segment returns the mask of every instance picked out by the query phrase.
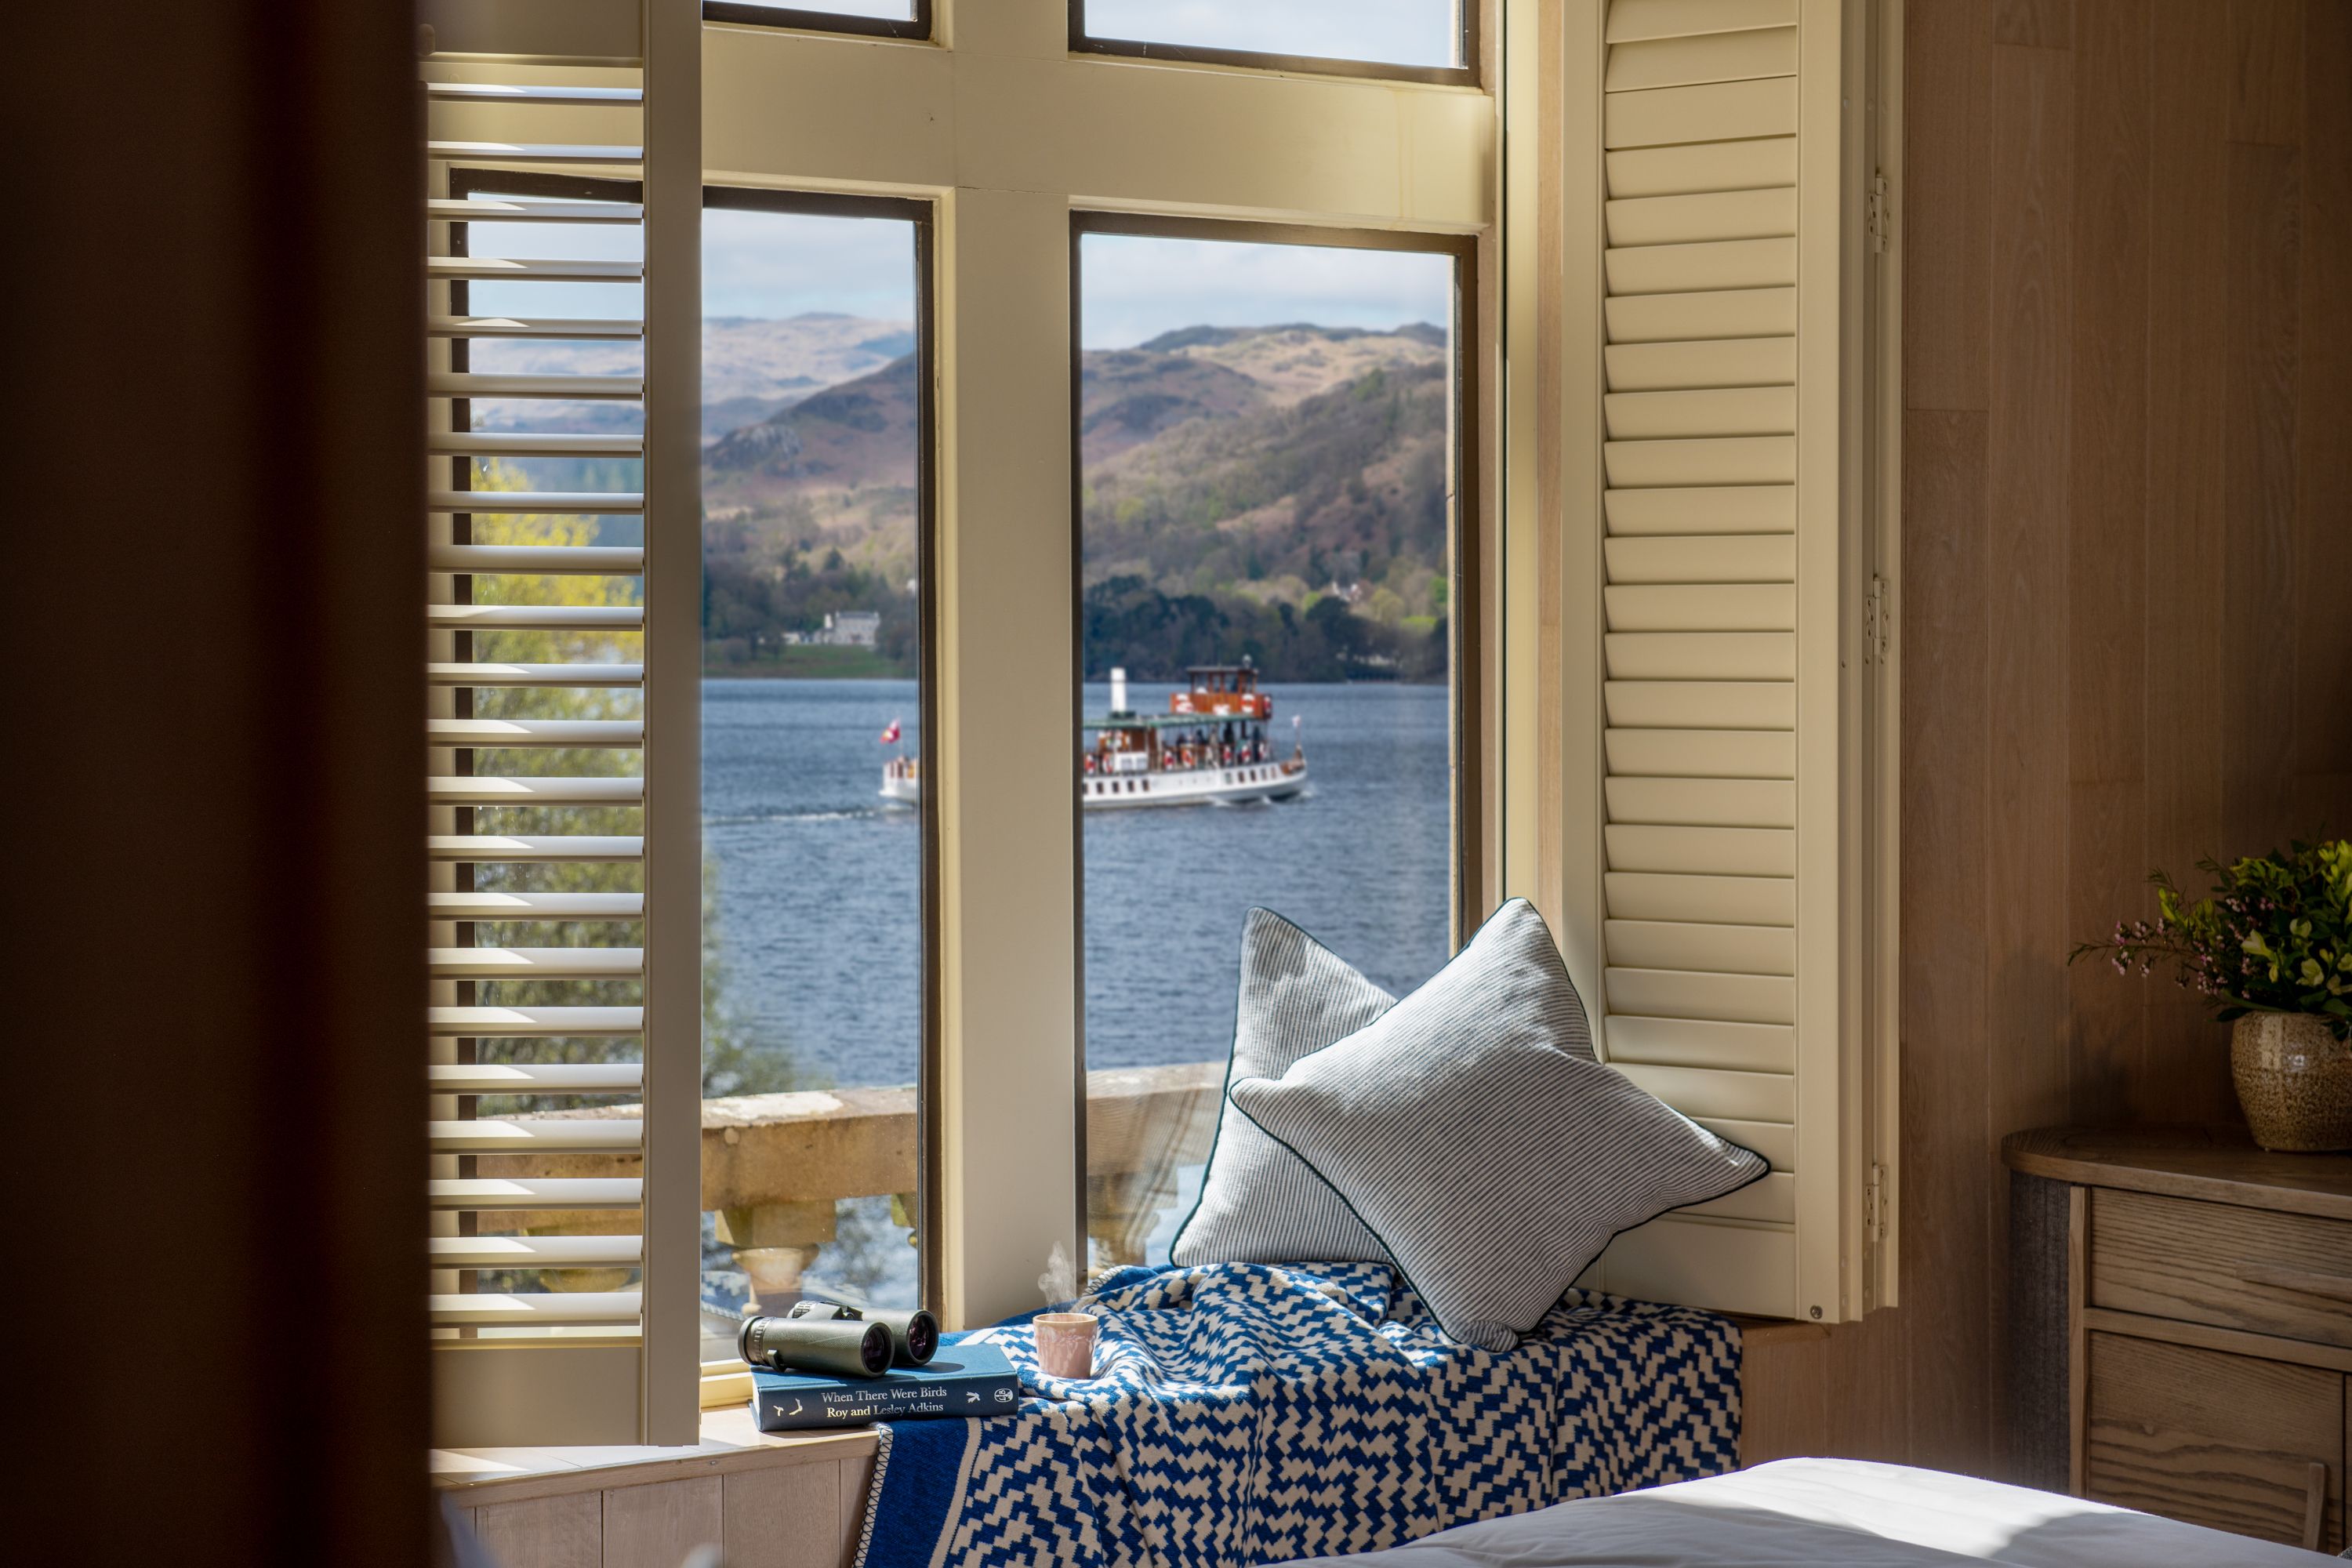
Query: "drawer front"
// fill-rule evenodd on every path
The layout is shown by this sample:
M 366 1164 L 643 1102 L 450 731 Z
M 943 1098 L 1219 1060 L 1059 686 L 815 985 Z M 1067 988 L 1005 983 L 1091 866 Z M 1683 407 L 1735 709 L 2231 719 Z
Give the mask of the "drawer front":
M 2084 1439 L 2085 1495 L 2092 1499 L 2282 1543 L 2304 1545 L 2315 1490 L 2324 1494 L 2319 1543 L 2332 1551 L 2342 1544 L 2346 1382 L 2342 1373 L 2096 1331 L 2088 1336 L 2089 1367 Z
M 2092 1190 L 2089 1299 L 2094 1306 L 2205 1323 L 2336 1346 L 2352 1346 L 2352 1223 L 2109 1189 Z

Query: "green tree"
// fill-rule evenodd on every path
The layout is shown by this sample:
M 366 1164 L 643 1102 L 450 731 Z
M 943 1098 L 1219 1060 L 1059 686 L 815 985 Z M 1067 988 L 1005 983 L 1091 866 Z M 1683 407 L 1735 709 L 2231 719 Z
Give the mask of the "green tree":
M 762 1093 L 810 1085 L 786 1042 L 759 1039 L 725 1004 L 726 964 L 715 910 L 717 867 L 706 858 L 703 877 L 702 1079 L 706 1095 Z M 473 657 L 497 662 L 633 662 L 644 657 L 641 632 L 496 631 L 474 634 Z M 506 719 L 625 720 L 642 716 L 640 694 L 624 689 L 480 689 L 475 694 L 475 717 Z M 630 577 L 497 575 L 473 578 L 474 603 L 582 607 L 631 605 L 639 602 L 639 582 Z M 623 864 L 488 864 L 475 868 L 475 888 L 483 890 L 562 892 L 641 892 L 641 868 Z M 476 772 L 502 776 L 630 776 L 641 772 L 641 754 L 625 750 L 510 748 L 476 752 Z M 480 833 L 628 835 L 643 832 L 641 807 L 476 808 L 474 830 Z M 597 542 L 597 523 L 588 517 L 484 512 L 473 514 L 473 542 L 520 546 L 584 546 Z M 485 982 L 477 990 L 482 1005 L 633 1005 L 643 1002 L 643 986 L 635 982 Z M 599 1037 L 482 1042 L 489 1058 L 591 1063 L 634 1055 L 635 1046 Z M 569 922 L 504 922 L 477 926 L 478 941 L 493 945 L 601 945 L 614 940 L 610 926 Z M 522 476 L 496 462 L 482 465 L 474 489 L 495 491 L 526 489 Z M 572 1100 L 538 1099 L 484 1103 L 485 1113 L 562 1107 Z

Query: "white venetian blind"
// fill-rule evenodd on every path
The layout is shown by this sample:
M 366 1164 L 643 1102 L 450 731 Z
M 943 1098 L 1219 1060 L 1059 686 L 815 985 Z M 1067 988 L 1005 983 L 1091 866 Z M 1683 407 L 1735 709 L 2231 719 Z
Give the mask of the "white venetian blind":
M 699 543 L 695 468 L 661 460 L 663 432 L 697 415 L 698 142 L 687 152 L 684 184 L 657 181 L 650 144 L 666 120 L 649 111 L 656 19 L 604 3 L 558 40 L 520 37 L 527 15 L 475 0 L 448 0 L 423 39 L 427 142 L 428 632 L 431 978 L 427 1074 L 437 1441 L 446 1445 L 680 1440 L 678 1414 L 692 1421 L 699 1028 L 696 726 L 698 576 L 664 595 L 664 574 L 693 577 Z M 625 374 L 499 370 L 500 346 L 516 342 L 644 346 L 643 370 Z M 643 473 L 635 489 L 588 479 L 562 490 L 530 484 L 529 464 L 552 461 L 590 475 Z M 558 305 L 542 312 L 476 308 L 482 289 L 520 283 Z M 513 693 L 578 693 L 599 716 L 541 717 Z M 484 254 L 483 235 L 546 237 L 539 255 Z M 682 288 L 688 326 L 683 344 L 656 301 Z M 614 284 L 643 285 L 643 310 L 610 310 Z M 644 421 L 582 418 L 580 409 L 641 405 Z M 573 595 L 546 586 L 583 578 L 635 590 Z M 586 982 L 599 1005 L 533 1001 Z M 692 73 L 660 76 L 694 116 Z M 678 1390 L 656 1390 L 656 1369 L 674 1362 L 688 1369 Z M 499 637 L 533 650 L 531 663 L 497 657 Z M 666 770 L 646 749 L 653 738 L 688 761 Z M 532 529 L 551 519 L 593 520 L 599 528 Z M 567 288 L 597 303 L 576 310 L 559 303 Z M 483 1110 L 527 1096 L 522 1114 Z
M 1610 1289 L 1790 1318 L 1856 1316 L 1837 1277 L 1849 1157 L 1841 1146 L 1839 749 L 1840 506 L 1839 7 L 1779 0 L 1612 0 L 1600 48 L 1601 477 L 1603 1037 L 1609 1061 L 1696 1121 L 1767 1157 L 1770 1174 L 1737 1194 L 1667 1216 L 1619 1240 L 1604 1264 Z

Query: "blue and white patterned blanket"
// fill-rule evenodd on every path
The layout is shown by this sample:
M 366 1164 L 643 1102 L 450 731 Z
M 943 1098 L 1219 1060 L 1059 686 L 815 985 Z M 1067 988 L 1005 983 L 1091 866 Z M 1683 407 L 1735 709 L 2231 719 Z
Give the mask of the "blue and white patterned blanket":
M 1072 1563 L 1118 1568 L 1229 1568 L 1386 1547 L 1451 1526 L 1588 1496 L 1713 1475 L 1736 1468 L 1739 1429 L 1738 1330 L 1706 1312 L 1571 1291 L 1515 1351 L 1496 1354 L 1450 1342 L 1385 1265 L 1223 1265 L 1162 1270 L 1120 1269 L 1078 1306 L 1102 1316 L 1095 1381 L 1059 1381 L 1038 1372 L 1032 1329 L 1016 1323 L 978 1332 L 1006 1350 L 1026 1394 L 1015 1415 L 984 1420 L 907 1422 L 885 1426 L 859 1562 L 862 1568 L 969 1568 Z

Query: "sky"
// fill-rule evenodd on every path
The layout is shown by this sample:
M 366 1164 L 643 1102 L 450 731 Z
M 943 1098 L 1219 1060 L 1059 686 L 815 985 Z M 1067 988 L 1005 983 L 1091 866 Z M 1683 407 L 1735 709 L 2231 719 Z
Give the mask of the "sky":
M 1081 254 L 1083 346 L 1091 349 L 1129 347 L 1172 328 L 1195 325 L 1252 326 L 1301 321 L 1384 330 L 1420 321 L 1446 325 L 1451 310 L 1451 260 L 1444 256 L 1323 247 L 1278 246 L 1099 235 L 1087 237 Z M 705 211 L 705 315 L 772 317 L 815 310 L 904 321 L 911 315 L 911 243 L 907 226 L 890 220 L 784 216 L 719 209 Z
M 1458 30 L 1454 0 L 1087 0 L 1087 25 L 1093 36 L 1276 53 L 1343 58 L 1421 66 L 1449 66 L 1456 63 Z
M 1352 58 L 1422 66 L 1449 66 L 1456 63 L 1455 0 L 1087 0 L 1087 26 L 1093 36 L 1272 53 Z M 912 15 L 908 0 L 752 0 L 856 16 L 906 18 Z
M 1452 262 L 1443 255 L 1097 235 L 1086 238 L 1081 254 L 1083 346 L 1092 349 L 1129 347 L 1172 328 L 1195 325 L 1251 326 L 1300 321 L 1385 330 L 1413 322 L 1448 323 Z M 704 214 L 704 313 L 715 317 L 785 317 L 816 310 L 907 321 L 913 314 L 911 229 L 902 221 L 758 213 L 713 207 Z M 472 286 L 471 309 L 482 314 L 635 317 L 641 309 L 637 285 L 485 283 Z M 476 255 L 629 258 L 640 254 L 633 226 L 474 225 L 470 246 Z

